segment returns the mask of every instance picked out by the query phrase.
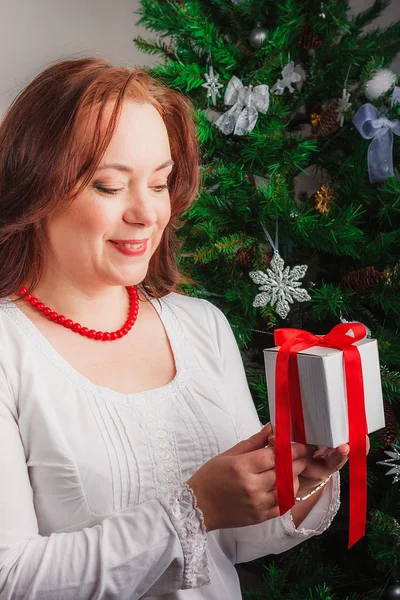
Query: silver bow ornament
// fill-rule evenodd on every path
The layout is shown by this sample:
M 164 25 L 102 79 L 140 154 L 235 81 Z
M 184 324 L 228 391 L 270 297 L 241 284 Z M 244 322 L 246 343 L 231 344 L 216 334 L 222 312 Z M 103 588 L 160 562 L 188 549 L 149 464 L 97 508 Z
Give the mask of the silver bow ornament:
M 394 175 L 393 164 L 393 140 L 394 134 L 400 135 L 400 120 L 390 121 L 386 116 L 382 115 L 378 117 L 378 110 L 372 105 L 368 103 L 360 107 L 353 119 L 353 123 L 363 138 L 368 139 L 373 138 L 368 149 L 368 166 L 370 182 L 374 183 L 382 181 Z M 392 106 L 400 103 L 400 87 L 395 87 L 393 92 L 392 101 Z
M 290 93 L 295 92 L 295 88 L 290 84 L 297 83 L 301 81 L 301 75 L 294 71 L 294 61 L 289 61 L 283 69 L 281 73 L 283 78 L 278 80 L 271 89 L 271 93 L 275 93 L 277 95 L 282 95 L 286 87 L 287 87 Z
M 215 125 L 221 132 L 227 135 L 233 132 L 236 135 L 245 135 L 253 130 L 258 118 L 258 111 L 264 114 L 268 111 L 269 105 L 269 86 L 265 84 L 256 86 L 244 86 L 239 78 L 233 75 L 227 86 L 224 97 L 224 105 L 234 105 L 227 112 L 223 114 L 216 120 Z

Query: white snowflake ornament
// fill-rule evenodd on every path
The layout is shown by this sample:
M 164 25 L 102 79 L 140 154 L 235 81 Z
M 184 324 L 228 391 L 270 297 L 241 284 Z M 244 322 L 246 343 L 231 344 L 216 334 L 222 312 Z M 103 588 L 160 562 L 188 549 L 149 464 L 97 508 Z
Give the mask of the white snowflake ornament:
M 277 95 L 282 95 L 284 92 L 286 86 L 291 94 L 296 90 L 291 84 L 296 83 L 301 81 L 301 75 L 294 71 L 294 61 L 291 61 L 286 64 L 282 71 L 283 78 L 278 80 L 271 89 L 271 93 L 275 93 Z
M 392 444 L 391 447 L 394 451 L 384 451 L 390 458 L 383 461 L 378 461 L 376 464 L 388 466 L 391 468 L 384 475 L 394 475 L 393 481 L 392 483 L 394 484 L 400 481 L 400 445 Z
M 350 93 L 349 92 L 348 93 L 346 88 L 344 88 L 342 92 L 342 97 L 339 101 L 337 112 L 338 112 L 337 121 L 339 121 L 341 127 L 343 126 L 345 117 L 345 112 L 352 106 L 352 102 L 348 102 L 350 97 Z
M 203 88 L 204 86 L 207 90 L 207 98 L 211 97 L 213 105 L 216 105 L 216 98 L 221 96 L 219 89 L 224 85 L 218 82 L 219 76 L 214 70 L 212 65 L 209 65 L 209 73 L 204 73 L 204 77 L 206 78 L 206 83 L 201 84 Z
M 275 250 L 270 264 L 272 269 L 268 268 L 266 273 L 260 270 L 250 272 L 249 275 L 256 284 L 261 284 L 260 293 L 256 295 L 253 304 L 254 307 L 264 306 L 268 304 L 272 305 L 276 304 L 276 311 L 284 320 L 288 315 L 290 308 L 289 302 L 293 304 L 295 299 L 300 302 L 310 300 L 311 298 L 305 289 L 300 289 L 301 284 L 298 280 L 303 278 L 307 270 L 307 265 L 295 266 L 291 271 L 289 266 L 284 267 L 284 260 L 280 257 L 279 252 Z

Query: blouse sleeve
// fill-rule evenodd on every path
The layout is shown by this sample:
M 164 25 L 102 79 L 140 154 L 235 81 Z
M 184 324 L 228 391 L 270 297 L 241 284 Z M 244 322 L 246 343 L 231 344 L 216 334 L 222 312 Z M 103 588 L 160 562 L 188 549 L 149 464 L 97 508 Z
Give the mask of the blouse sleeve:
M 290 549 L 304 540 L 324 532 L 330 525 L 340 506 L 340 476 L 338 471 L 330 480 L 326 486 L 319 500 L 301 524 L 296 528 L 292 519 L 291 510 L 282 516 L 257 524 L 233 529 L 236 542 L 236 563 L 251 561 L 271 553 L 277 554 Z M 209 303 L 212 307 L 213 319 L 213 327 L 216 332 L 218 347 L 223 375 L 229 387 L 233 417 L 239 441 L 246 439 L 263 427 L 259 419 L 249 387 L 240 351 L 230 325 L 224 314 L 216 306 Z
M 0 598 L 4 600 L 69 600 L 79 600 L 111 598 L 126 599 L 139 598 L 145 595 L 161 595 L 181 589 L 200 587 L 210 582 L 203 515 L 196 505 L 196 500 L 191 489 L 185 484 L 166 497 L 150 500 L 136 506 L 117 511 L 94 525 L 84 527 L 79 531 L 52 533 L 47 536 L 39 535 L 32 493 L 18 422 L 18 413 L 11 384 L 7 379 L 2 358 L 0 364 Z

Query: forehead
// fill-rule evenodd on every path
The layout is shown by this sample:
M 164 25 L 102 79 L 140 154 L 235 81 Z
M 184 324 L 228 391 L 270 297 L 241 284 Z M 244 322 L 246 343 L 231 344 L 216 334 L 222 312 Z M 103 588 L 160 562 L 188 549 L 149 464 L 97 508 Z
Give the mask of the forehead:
M 157 109 L 149 103 L 141 104 L 126 99 L 122 105 L 120 114 L 111 139 L 100 164 L 111 161 L 118 162 L 123 159 L 138 162 L 152 160 L 158 164 L 170 156 L 170 147 L 167 129 L 163 120 Z M 104 108 L 99 130 L 101 140 L 103 139 L 114 107 L 114 102 L 109 102 Z M 86 119 L 86 131 L 84 135 L 87 140 L 92 139 L 95 129 L 98 114 L 98 110 L 92 110 L 92 115 Z

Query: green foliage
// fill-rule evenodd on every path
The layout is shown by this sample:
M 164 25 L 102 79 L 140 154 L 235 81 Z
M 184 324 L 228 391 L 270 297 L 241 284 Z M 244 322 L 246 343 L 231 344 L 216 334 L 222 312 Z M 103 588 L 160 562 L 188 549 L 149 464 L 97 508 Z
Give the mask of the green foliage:
M 381 368 L 381 375 L 382 387 L 386 401 L 391 404 L 395 404 L 400 396 L 400 372 L 391 372 L 385 364 Z
M 393 552 L 394 547 L 400 549 L 400 525 L 398 521 L 391 516 L 384 513 L 378 509 L 372 514 L 371 523 L 368 533 L 369 545 L 369 552 L 389 570 L 395 574 L 399 563 L 399 551 Z
M 339 287 L 331 283 L 323 283 L 320 287 L 313 292 L 312 304 L 313 312 L 318 320 L 324 320 L 330 315 L 332 315 L 338 319 L 348 303 L 352 293 L 348 291 L 344 291 Z
M 140 0 L 139 23 L 157 34 L 157 39 L 134 38 L 137 47 L 145 53 L 160 56 L 160 63 L 149 69 L 149 74 L 187 95 L 193 104 L 201 156 L 200 164 L 201 188 L 197 198 L 183 216 L 185 223 L 179 233 L 183 242 L 178 261 L 180 269 L 196 283 L 181 284 L 177 290 L 190 296 L 206 298 L 226 314 L 242 354 L 249 385 L 261 422 L 270 420 L 262 350 L 274 344 L 273 332 L 276 327 L 299 327 L 317 334 L 325 334 L 340 321 L 362 321 L 378 343 L 383 394 L 400 421 L 400 182 L 398 174 L 372 186 L 368 176 L 368 151 L 371 141 L 363 139 L 352 123 L 355 113 L 366 101 L 366 85 L 380 67 L 388 68 L 399 49 L 400 21 L 383 28 L 364 29 L 389 5 L 389 0 L 376 0 L 358 15 L 349 16 L 349 0 L 321 0 L 245 0 L 237 4 L 229 0 Z M 380 432 L 370 434 L 371 449 L 368 458 L 368 480 L 369 516 L 366 536 L 347 552 L 348 518 L 348 467 L 342 469 L 342 507 L 328 531 L 279 556 L 268 556 L 242 568 L 256 570 L 263 583 L 263 591 L 243 590 L 243 598 L 277 600 L 377 600 L 389 575 L 400 577 L 395 517 L 400 515 L 399 484 L 393 485 L 377 462 L 386 458 Z M 289 60 L 304 74 L 294 93 L 270 94 L 269 111 L 258 114 L 256 125 L 248 135 L 224 135 L 213 122 L 230 108 L 224 104 L 224 91 L 233 74 L 246 86 L 274 85 Z M 312 298 L 306 303 L 295 302 L 286 320 L 281 319 L 273 306 L 253 307 L 254 296 L 260 291 L 249 276 L 249 270 L 266 270 L 273 254 L 262 225 L 274 236 L 276 219 L 279 224 L 279 252 L 289 268 L 304 263 L 308 268 L 302 284 Z M 210 60 L 224 87 L 214 106 L 202 86 Z M 392 120 L 400 118 L 400 107 L 391 107 L 391 90 L 372 102 L 380 113 Z M 341 98 L 343 87 L 351 91 L 351 107 L 345 112 L 343 128 L 338 123 L 333 103 Z M 265 46 L 255 50 L 248 41 L 257 20 L 268 29 Z M 315 177 L 332 191 L 325 206 L 317 204 Z M 393 147 L 394 166 L 399 167 L 400 138 L 395 136 Z M 328 130 L 319 131 L 315 124 L 331 112 Z M 373 266 L 380 277 L 365 277 L 366 268 Z M 304 42 L 304 36 L 316 46 L 310 49 Z

